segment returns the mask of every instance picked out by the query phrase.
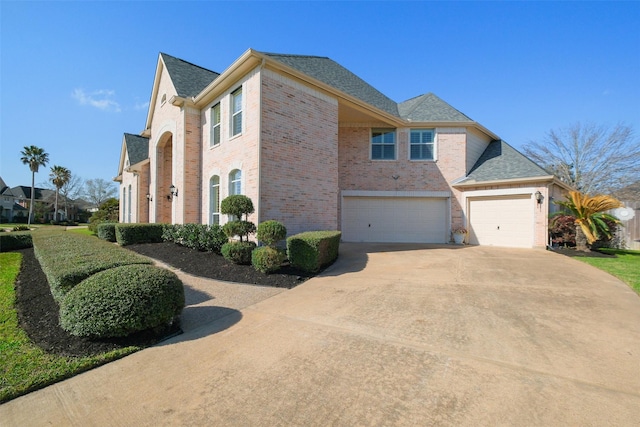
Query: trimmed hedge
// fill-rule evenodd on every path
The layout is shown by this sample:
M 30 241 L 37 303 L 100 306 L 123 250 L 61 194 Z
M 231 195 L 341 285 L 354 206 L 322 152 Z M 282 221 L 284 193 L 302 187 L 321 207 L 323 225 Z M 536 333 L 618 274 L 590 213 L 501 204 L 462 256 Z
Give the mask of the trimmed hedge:
M 181 312 L 185 305 L 184 286 L 175 273 L 158 267 L 145 265 L 131 265 L 113 268 L 96 274 L 81 282 L 66 295 L 60 307 L 60 323 L 62 328 L 74 335 L 93 338 L 123 337 L 137 332 L 169 325 Z
M 287 250 L 290 263 L 294 266 L 308 272 L 317 272 L 323 267 L 332 263 L 338 256 L 341 231 L 312 231 L 301 233 L 291 236 L 287 240 Z
M 21 249 L 29 248 L 33 246 L 32 237 L 31 233 L 5 233 L 0 235 L 0 252 L 4 252 L 13 251 Z
M 163 224 L 153 223 L 125 223 L 127 224 L 120 223 L 115 226 L 116 241 L 121 246 L 143 243 L 161 243 L 163 240 Z
M 33 237 L 34 252 L 48 281 L 54 298 L 60 303 L 68 291 L 85 279 L 98 272 L 119 266 L 135 264 L 149 264 L 153 262 L 147 258 L 126 250 L 110 243 L 90 236 L 66 232 L 60 230 L 52 231 L 39 230 Z
M 168 224 L 164 226 L 162 235 L 163 240 L 175 243 L 200 251 L 206 251 L 220 254 L 222 245 L 229 241 L 219 225 L 212 225 L 189 223 L 191 224 Z
M 251 254 L 251 263 L 256 270 L 266 274 L 278 271 L 286 257 L 283 251 L 277 249 L 269 246 L 262 247 L 259 247 L 253 250 Z
M 256 244 L 253 242 L 248 242 L 232 241 L 223 245 L 221 249 L 222 256 L 226 259 L 236 264 L 245 265 L 251 264 L 252 258 L 252 251 L 256 248 Z
M 110 223 L 107 222 L 98 224 L 97 229 L 97 234 L 98 238 L 111 242 L 116 242 L 116 233 L 115 231 L 116 223 Z

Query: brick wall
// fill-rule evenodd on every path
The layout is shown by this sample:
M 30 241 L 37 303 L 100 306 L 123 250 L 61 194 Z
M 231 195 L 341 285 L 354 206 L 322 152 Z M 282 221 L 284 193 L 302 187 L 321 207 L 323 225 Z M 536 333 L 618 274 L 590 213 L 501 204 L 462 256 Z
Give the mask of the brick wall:
M 338 109 L 337 100 L 271 71 L 264 70 L 262 80 L 262 125 L 260 205 L 260 220 L 276 219 L 284 223 L 288 230 L 289 235 L 308 230 L 338 229 Z

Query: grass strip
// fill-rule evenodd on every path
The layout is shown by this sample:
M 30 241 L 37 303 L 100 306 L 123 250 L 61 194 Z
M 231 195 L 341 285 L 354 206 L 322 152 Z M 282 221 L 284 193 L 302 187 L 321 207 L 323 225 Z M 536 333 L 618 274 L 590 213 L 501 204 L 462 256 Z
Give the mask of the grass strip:
M 139 347 L 129 347 L 90 357 L 67 357 L 48 354 L 32 343 L 26 334 L 18 325 L 17 312 L 15 308 L 15 282 L 20 270 L 21 258 L 21 253 L 0 253 L 0 403 L 57 382 L 124 356 L 140 349 Z
M 577 259 L 609 273 L 618 278 L 626 283 L 640 295 L 640 251 L 629 250 L 611 249 L 602 248 L 598 251 L 611 255 L 615 255 L 615 258 L 583 257 L 577 257 Z

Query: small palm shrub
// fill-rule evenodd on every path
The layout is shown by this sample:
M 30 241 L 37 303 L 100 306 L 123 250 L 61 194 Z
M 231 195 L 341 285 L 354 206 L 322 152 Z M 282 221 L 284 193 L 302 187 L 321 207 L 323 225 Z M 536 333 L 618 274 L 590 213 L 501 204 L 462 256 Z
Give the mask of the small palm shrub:
M 271 273 L 279 270 L 286 257 L 282 251 L 270 246 L 266 246 L 262 247 L 259 247 L 253 250 L 251 254 L 251 263 L 256 270 L 265 273 Z
M 181 312 L 185 304 L 183 284 L 173 272 L 158 267 L 146 265 L 128 265 L 103 271 L 86 279 L 71 290 L 63 299 L 60 309 L 60 323 L 63 329 L 76 336 L 95 338 L 120 337 L 129 335 L 133 333 L 154 328 L 161 328 L 170 324 Z
M 224 258 L 236 264 L 243 265 L 247 265 L 251 264 L 252 256 L 251 257 L 252 251 L 256 248 L 256 244 L 254 242 L 236 241 L 232 241 L 222 245 L 221 252 Z

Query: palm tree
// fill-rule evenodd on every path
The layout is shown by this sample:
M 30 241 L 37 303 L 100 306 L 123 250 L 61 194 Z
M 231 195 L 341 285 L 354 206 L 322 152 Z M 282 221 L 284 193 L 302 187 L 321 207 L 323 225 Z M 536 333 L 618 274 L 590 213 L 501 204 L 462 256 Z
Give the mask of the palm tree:
M 54 217 L 54 221 L 58 221 L 58 201 L 60 189 L 70 180 L 71 176 L 70 170 L 62 166 L 55 165 L 51 168 L 49 178 L 54 185 L 56 189 L 55 198 Z
M 582 251 L 589 251 L 588 245 L 592 244 L 602 236 L 611 237 L 611 233 L 605 220 L 609 220 L 615 223 L 621 223 L 616 217 L 605 212 L 622 206 L 622 203 L 613 197 L 604 195 L 589 196 L 577 191 L 570 191 L 565 202 L 556 202 L 561 206 L 571 215 L 575 218 L 576 232 L 576 249 Z M 565 214 L 565 212 L 560 212 L 557 214 Z
M 38 171 L 40 166 L 45 166 L 48 162 L 48 155 L 43 149 L 33 145 L 29 146 L 25 146 L 21 153 L 21 160 L 24 164 L 28 164 L 32 173 L 31 197 L 29 210 L 28 225 L 30 225 L 32 220 L 34 203 L 35 189 L 35 175 Z

